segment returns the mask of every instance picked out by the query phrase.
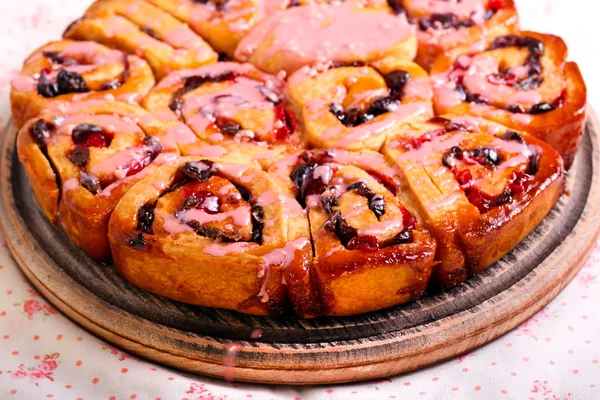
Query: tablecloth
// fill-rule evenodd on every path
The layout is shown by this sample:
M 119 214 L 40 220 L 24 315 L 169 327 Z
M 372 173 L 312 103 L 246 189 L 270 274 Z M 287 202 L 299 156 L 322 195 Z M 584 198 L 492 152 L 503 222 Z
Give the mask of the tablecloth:
M 0 399 L 138 399 L 143 400 L 298 399 L 486 399 L 557 400 L 600 399 L 600 245 L 572 283 L 549 305 L 517 329 L 478 350 L 454 360 L 416 372 L 386 379 L 356 384 L 309 387 L 282 387 L 227 383 L 158 366 L 120 351 L 83 330 L 58 312 L 34 290 L 16 266 L 5 245 L 0 247 Z M 0 126 L 4 126 L 11 115 L 8 98 L 10 80 L 30 52 L 47 41 L 58 38 L 69 22 L 80 16 L 90 2 L 81 0 L 0 0 Z M 523 28 L 554 33 L 564 37 L 570 48 L 570 58 L 579 62 L 588 86 L 590 102 L 600 108 L 600 83 L 597 72 L 600 66 L 598 6 L 596 2 L 583 0 L 519 0 Z

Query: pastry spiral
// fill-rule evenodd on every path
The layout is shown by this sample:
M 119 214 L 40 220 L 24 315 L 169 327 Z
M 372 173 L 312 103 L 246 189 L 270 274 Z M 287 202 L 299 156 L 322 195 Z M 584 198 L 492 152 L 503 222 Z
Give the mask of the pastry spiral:
M 426 120 L 433 116 L 431 84 L 426 72 L 415 63 L 394 58 L 387 58 L 368 65 L 358 62 L 349 65 L 332 64 L 332 68 L 320 72 L 308 67 L 304 67 L 291 76 L 288 82 L 288 92 L 298 118 L 312 146 L 320 148 L 342 148 L 350 150 L 380 150 L 387 137 L 408 120 Z
M 448 119 L 437 117 L 427 122 L 407 125 L 395 136 L 390 138 L 384 147 L 384 154 L 401 169 L 410 191 L 414 194 L 424 219 L 437 238 L 438 248 L 436 260 L 440 262 L 433 271 L 437 279 L 443 286 L 453 286 L 462 282 L 470 275 L 478 273 L 496 261 L 513 248 L 538 225 L 555 204 L 564 191 L 565 175 L 562 159 L 553 148 L 536 138 L 483 119 L 472 117 L 456 117 Z
M 428 70 L 438 56 L 452 49 L 460 47 L 469 48 L 473 50 L 481 50 L 497 36 L 518 32 L 518 17 L 516 8 L 513 0 L 388 0 L 390 6 L 396 14 L 403 14 L 407 16 L 410 22 L 416 25 L 419 46 L 415 61 Z
M 163 296 L 188 303 L 235 310 L 254 315 L 277 315 L 289 308 L 288 289 L 292 291 L 300 282 L 305 282 L 312 253 L 308 224 L 304 212 L 295 199 L 285 195 L 272 177 L 255 164 L 237 164 L 234 156 L 220 159 L 185 157 L 165 165 L 143 179 L 126 194 L 117 206 L 110 221 L 109 234 L 115 266 L 124 277 L 136 285 Z
M 272 76 L 261 72 L 250 64 L 241 64 L 230 62 L 222 62 L 191 70 L 183 70 L 172 73 L 160 82 L 149 94 L 142 104 L 151 111 L 159 112 L 168 118 L 175 114 L 194 131 L 202 143 L 184 151 L 184 155 L 196 155 L 208 157 L 219 157 L 230 151 L 236 152 L 240 157 L 244 156 L 249 160 L 255 159 L 263 165 L 271 159 L 296 148 L 305 147 L 305 141 L 299 131 L 294 115 L 287 106 L 284 94 L 284 82 Z M 175 113 L 169 116 L 171 110 Z
M 235 58 L 239 61 L 252 63 L 262 70 L 275 74 L 281 71 L 289 74 L 306 65 L 312 66 L 330 61 L 343 63 L 356 61 L 371 62 L 387 57 L 412 60 L 417 51 L 417 41 L 413 30 L 404 17 L 397 17 L 382 9 L 376 8 L 366 8 L 355 3 L 346 4 L 310 4 L 291 8 L 268 17 L 256 26 L 239 44 L 235 52 Z
M 151 69 L 144 60 L 93 42 L 77 42 L 68 40 L 49 43 L 36 50 L 27 58 L 21 71 L 11 82 L 11 100 L 13 120 L 19 129 L 28 120 L 36 116 L 44 109 L 53 108 L 59 110 L 71 103 L 92 99 L 103 100 L 118 100 L 130 103 L 138 103 L 145 94 L 154 86 L 155 82 Z
M 69 26 L 64 34 L 64 38 L 79 40 L 91 40 L 138 56 L 146 60 L 159 80 L 172 71 L 187 68 L 194 68 L 209 63 L 216 62 L 218 57 L 206 42 L 191 30 L 188 26 L 162 10 L 143 0 L 98 0 L 89 7 L 82 19 L 76 21 Z
M 314 252 L 314 260 L 311 266 L 312 280 L 315 284 L 313 298 L 317 299 L 320 305 L 313 307 L 321 315 L 349 315 L 367 312 L 403 303 L 420 296 L 426 288 L 433 265 L 435 242 L 429 234 L 396 196 L 402 191 L 399 170 L 388 164 L 381 154 L 369 151 L 353 152 L 337 149 L 306 151 L 294 154 L 272 164 L 268 173 L 280 181 L 291 197 L 296 197 L 306 210 L 309 220 Z
M 485 118 L 518 130 L 523 130 L 549 143 L 562 155 L 567 169 L 571 165 L 582 137 L 586 118 L 586 86 L 576 63 L 566 62 L 567 48 L 563 40 L 556 36 L 531 32 L 521 32 L 521 34 L 497 37 L 484 52 L 462 54 L 455 52 L 439 56 L 432 69 L 432 78 L 434 82 L 434 106 L 438 113 L 468 114 Z
M 78 107 L 73 113 L 45 114 L 26 123 L 19 133 L 17 144 L 19 158 L 25 169 L 41 207 L 50 220 L 58 223 L 72 240 L 89 255 L 99 261 L 110 261 L 110 252 L 107 235 L 108 223 L 112 210 L 121 198 L 133 184 L 166 158 L 177 156 L 179 149 L 172 139 L 161 142 L 161 136 L 168 138 L 173 129 L 187 129 L 180 123 L 164 123 L 156 120 L 145 110 L 137 106 L 116 102 Z M 194 137 L 193 132 L 188 132 L 189 136 Z

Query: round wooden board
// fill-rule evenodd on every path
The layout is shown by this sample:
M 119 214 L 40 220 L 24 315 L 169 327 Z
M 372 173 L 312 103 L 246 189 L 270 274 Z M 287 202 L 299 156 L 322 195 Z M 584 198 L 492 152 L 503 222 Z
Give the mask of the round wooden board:
M 73 320 L 98 336 L 127 351 L 168 366 L 217 377 L 233 373 L 235 380 L 264 383 L 289 384 L 327 384 L 379 378 L 413 370 L 459 355 L 491 341 L 517 326 L 538 311 L 557 295 L 577 273 L 593 249 L 600 231 L 600 159 L 599 142 L 600 126 L 590 111 L 585 137 L 568 179 L 569 196 L 564 196 L 543 223 L 516 248 L 496 264 L 459 287 L 443 293 L 429 293 L 416 302 L 369 314 L 343 318 L 320 318 L 312 320 L 278 319 L 248 316 L 233 312 L 186 305 L 155 296 L 131 285 L 117 275 L 113 266 L 93 262 L 71 243 L 62 232 L 47 221 L 38 206 L 15 152 L 16 128 L 9 126 L 2 141 L 0 173 L 0 222 L 7 244 L 24 273 L 49 301 Z M 259 339 L 251 339 L 252 332 L 258 329 L 263 333 Z M 235 368 L 224 367 L 224 359 L 235 362 Z M 239 351 L 235 358 L 229 350 L 233 343 Z

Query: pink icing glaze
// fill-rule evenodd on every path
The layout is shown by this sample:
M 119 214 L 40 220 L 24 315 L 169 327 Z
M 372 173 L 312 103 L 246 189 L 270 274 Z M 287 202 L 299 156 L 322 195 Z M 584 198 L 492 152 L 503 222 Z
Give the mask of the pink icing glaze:
M 222 117 L 231 118 L 235 116 L 239 109 L 269 110 L 273 108 L 273 103 L 267 100 L 260 90 L 260 83 L 252 79 L 244 77 L 237 77 L 230 85 L 218 91 L 206 94 L 185 97 L 183 112 L 185 116 L 191 111 L 196 113 L 188 120 L 188 124 L 195 132 L 206 132 L 207 128 L 214 122 L 216 117 Z M 266 135 L 273 131 L 275 121 L 265 121 L 263 129 L 258 129 L 256 133 Z
M 481 18 L 485 12 L 484 2 L 481 0 L 409 0 L 405 2 L 405 6 L 408 10 L 409 14 L 417 12 L 429 15 L 436 13 L 442 14 L 451 13 L 463 18 L 472 17 L 477 18 Z
M 160 141 L 164 148 L 177 149 L 179 145 L 186 145 L 195 143 L 197 139 L 196 135 L 184 124 L 177 124 L 170 127 L 164 135 L 158 137 Z
M 529 114 L 515 114 L 511 115 L 511 120 L 514 122 L 521 124 L 525 126 L 529 125 L 533 119 L 533 116 Z
M 134 163 L 144 163 L 144 160 L 148 158 L 148 146 L 134 146 L 126 149 L 115 154 L 109 158 L 98 163 L 91 165 L 89 169 L 89 172 L 94 175 L 113 175 L 117 179 L 122 179 L 126 177 Z
M 183 25 L 173 30 L 166 33 L 163 40 L 170 45 L 176 48 L 191 49 L 197 47 L 205 46 L 205 43 L 185 25 Z
M 314 4 L 289 9 L 273 15 L 260 23 L 240 43 L 235 53 L 236 58 L 247 62 L 260 45 L 273 36 L 276 40 L 254 60 L 258 66 L 264 66 L 273 56 L 285 59 L 282 69 L 290 73 L 305 65 L 309 65 L 330 60 L 340 61 L 348 59 L 363 59 L 373 54 L 382 52 L 403 41 L 413 34 L 413 28 L 407 23 L 406 19 L 383 12 L 361 12 L 348 6 L 336 6 L 324 4 Z
M 412 79 L 405 85 L 403 93 L 403 99 L 410 99 L 431 100 L 433 96 L 433 91 L 432 84 L 430 78 L 426 76 L 416 77 Z
M 232 62 L 220 62 L 211 64 L 195 69 L 184 69 L 173 72 L 164 78 L 157 84 L 156 89 L 160 89 L 169 88 L 175 85 L 181 84 L 187 77 L 208 75 L 211 76 L 217 76 L 229 72 L 233 72 L 239 75 L 258 74 L 266 86 L 276 91 L 282 90 L 284 86 L 284 82 L 270 75 L 261 72 L 251 64 L 246 63 L 244 64 Z
M 242 253 L 252 249 L 258 247 L 258 245 L 254 243 L 246 242 L 236 242 L 227 244 L 217 243 L 209 244 L 203 248 L 203 252 L 206 254 L 218 257 L 222 257 L 227 255 L 231 253 Z
M 230 218 L 233 222 L 234 225 L 241 226 L 246 226 L 251 225 L 251 211 L 249 206 L 241 206 L 230 211 L 214 214 L 210 214 L 200 209 L 195 209 L 185 210 L 179 213 L 178 217 L 176 219 L 180 221 L 185 220 L 191 220 L 199 222 L 201 225 L 210 222 L 219 222 L 224 221 Z
M 330 180 L 332 176 L 333 172 L 332 168 L 330 166 L 324 165 L 320 165 L 313 170 L 313 178 L 316 179 L 320 179 L 323 183 L 327 184 Z
M 65 194 L 70 191 L 73 190 L 79 186 L 79 180 L 76 178 L 73 178 L 69 179 L 63 184 L 62 193 Z
M 520 91 L 515 88 L 505 85 L 492 84 L 487 77 L 499 73 L 499 62 L 493 57 L 484 55 L 480 55 L 473 58 L 473 60 L 463 79 L 463 84 L 467 91 L 474 94 L 480 94 L 489 102 L 509 104 L 522 104 L 533 105 L 542 102 L 542 95 L 534 90 L 524 91 Z
M 461 191 L 456 191 L 436 202 L 427 205 L 427 209 L 429 210 L 433 210 L 439 208 L 445 208 L 454 204 L 455 202 L 464 198 L 464 193 Z
M 432 107 L 430 103 L 420 102 L 413 102 L 400 105 L 397 109 L 390 113 L 386 114 L 385 118 L 379 121 L 367 122 L 351 129 L 349 134 L 337 140 L 334 145 L 336 147 L 346 147 L 354 143 L 360 142 L 365 140 L 372 136 L 378 135 L 400 121 L 409 117 L 412 117 L 432 115 Z M 322 136 L 325 139 L 337 136 L 345 128 L 340 122 L 340 125 L 327 129 Z
M 368 206 L 362 205 L 363 206 L 353 207 L 352 211 L 343 216 L 347 219 L 349 219 L 355 217 L 368 210 L 369 210 Z
M 358 236 L 374 236 L 378 237 L 386 234 L 392 231 L 400 231 L 403 227 L 403 223 L 402 219 L 398 220 L 393 220 L 377 222 L 367 227 L 358 230 Z
M 326 252 L 325 257 L 329 257 L 336 253 L 345 249 L 346 248 L 342 245 L 338 245 L 338 246 L 333 247 Z
M 227 153 L 227 149 L 221 146 L 215 145 L 207 145 L 195 148 L 190 152 L 190 155 L 196 155 L 205 157 L 216 158 L 220 157 Z
M 59 122 L 56 122 L 57 127 L 62 128 L 60 132 L 69 135 L 71 135 L 72 128 L 81 123 L 88 123 L 100 126 L 106 131 L 110 133 L 123 132 L 127 132 L 143 134 L 142 130 L 134 122 L 125 120 L 121 117 L 116 115 L 75 115 L 73 116 L 67 116 Z
M 251 167 L 247 165 L 239 164 L 223 163 L 218 165 L 218 170 L 231 177 L 236 179 L 240 179 Z
M 160 154 L 154 159 L 152 164 L 157 165 L 161 165 L 174 162 L 179 160 L 180 156 L 176 153 L 169 152 L 165 152 Z
M 279 248 L 274 250 L 273 251 L 262 256 L 263 260 L 267 267 L 276 265 L 281 266 L 286 269 L 294 260 L 296 251 L 302 249 L 306 246 L 310 244 L 310 240 L 305 237 L 301 237 L 291 241 L 287 242 L 283 248 Z

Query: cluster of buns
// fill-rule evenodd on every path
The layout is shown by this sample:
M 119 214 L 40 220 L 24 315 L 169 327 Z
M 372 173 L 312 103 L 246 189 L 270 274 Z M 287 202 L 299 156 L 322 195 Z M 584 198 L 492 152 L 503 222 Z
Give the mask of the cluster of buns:
M 48 43 L 33 53 L 12 83 L 11 100 L 14 120 L 20 129 L 17 150 L 42 210 L 88 255 L 101 262 L 113 262 L 120 274 L 137 286 L 178 301 L 263 316 L 293 312 L 300 317 L 358 314 L 400 304 L 420 297 L 429 285 L 453 287 L 499 260 L 539 224 L 563 194 L 566 174 L 580 143 L 585 123 L 586 89 L 576 64 L 567 61 L 566 44 L 557 36 L 520 31 L 513 0 L 98 0 L 64 32 L 64 40 Z

